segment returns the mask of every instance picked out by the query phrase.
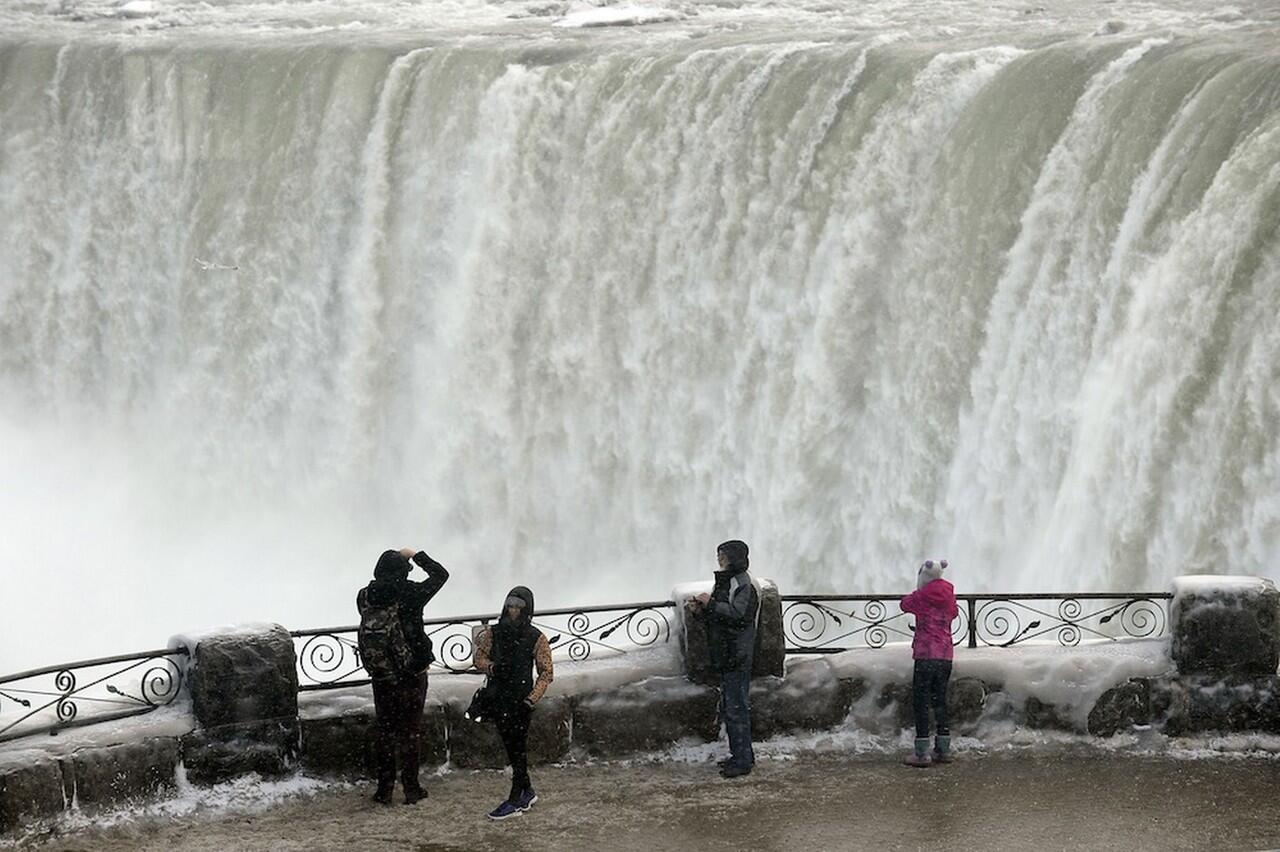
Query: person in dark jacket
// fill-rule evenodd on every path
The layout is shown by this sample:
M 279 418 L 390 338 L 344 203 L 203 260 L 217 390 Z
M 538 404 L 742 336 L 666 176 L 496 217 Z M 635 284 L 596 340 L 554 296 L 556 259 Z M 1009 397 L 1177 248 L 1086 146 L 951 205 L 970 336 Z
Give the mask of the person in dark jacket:
M 372 682 L 376 721 L 377 802 L 390 805 L 395 783 L 397 753 L 399 758 L 401 779 L 406 804 L 413 804 L 428 795 L 419 780 L 419 772 L 423 711 L 428 682 L 427 668 L 435 658 L 423 624 L 423 608 L 448 580 L 449 572 L 424 552 L 405 548 L 398 551 L 388 549 L 377 560 L 373 580 L 357 594 L 357 608 L 363 619 L 370 609 L 397 606 L 401 638 L 408 647 L 410 661 L 405 670 L 392 677 L 374 677 Z M 415 582 L 407 579 L 415 562 L 427 572 L 427 579 Z
M 721 698 L 731 757 L 720 762 L 722 777 L 731 778 L 749 774 L 754 764 L 754 752 L 752 748 L 749 692 L 754 653 L 759 597 L 748 572 L 748 544 L 738 540 L 723 542 L 717 549 L 718 569 L 715 574 L 715 584 L 712 592 L 699 595 L 694 602 L 694 615 L 707 621 L 712 670 L 721 676 Z
M 506 750 L 512 770 L 512 781 L 509 796 L 488 814 L 491 819 L 498 820 L 520 815 L 531 808 L 538 798 L 532 787 L 527 764 L 527 737 L 533 710 L 554 678 L 551 652 L 548 640 L 532 623 L 534 615 L 534 595 L 527 587 L 517 586 L 508 593 L 497 624 L 483 631 L 476 640 L 474 663 L 476 669 L 488 675 L 489 710 Z M 536 665 L 537 679 L 532 676 Z

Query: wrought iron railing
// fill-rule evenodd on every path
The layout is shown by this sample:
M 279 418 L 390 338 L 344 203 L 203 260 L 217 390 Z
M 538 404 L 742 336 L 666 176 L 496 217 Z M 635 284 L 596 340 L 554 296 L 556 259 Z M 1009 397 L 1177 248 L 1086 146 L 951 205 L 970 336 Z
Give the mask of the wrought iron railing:
M 950 626 L 953 645 L 1004 647 L 1026 642 L 1052 642 L 1069 647 L 1084 641 L 1115 641 L 1122 638 L 1157 638 L 1167 630 L 1170 593 L 1109 593 L 1072 593 L 956 595 L 960 610 Z M 879 648 L 892 641 L 908 641 L 913 637 L 914 617 L 899 610 L 900 595 L 783 595 L 783 625 L 787 654 L 825 654 L 866 647 Z
M 0 677 L 0 741 L 143 714 L 172 703 L 182 690 L 187 648 L 143 652 L 62 664 Z M 1082 642 L 1162 637 L 1167 629 L 1170 593 L 1112 593 L 958 595 L 960 610 L 950 629 L 954 645 L 1002 647 L 1031 642 L 1054 642 L 1068 647 Z M 912 639 L 913 617 L 898 610 L 898 595 L 783 595 L 783 627 L 787 654 L 824 654 Z M 673 601 L 541 610 L 534 622 L 549 639 L 554 657 L 575 661 L 617 655 L 670 642 L 672 634 Z M 301 690 L 320 690 L 369 683 L 360 660 L 356 637 L 358 626 L 293 631 Z M 493 621 L 493 614 L 425 620 L 437 659 L 431 668 L 437 673 L 472 673 L 473 631 Z
M 654 602 L 545 610 L 538 611 L 533 623 L 547 636 L 554 658 L 578 661 L 603 655 L 615 655 L 670 642 L 672 623 L 668 611 L 675 608 L 671 601 Z M 292 631 L 296 648 L 300 690 L 318 690 L 366 684 L 370 681 L 362 665 L 357 644 L 358 625 L 330 628 Z M 451 674 L 473 673 L 473 632 L 496 618 L 488 614 L 424 620 L 426 631 L 433 643 L 436 660 L 431 667 L 432 673 Z
M 182 647 L 93 659 L 26 671 L 0 677 L 0 742 L 39 733 L 56 733 L 63 729 L 115 720 L 147 713 L 173 702 L 181 691 L 187 648 Z

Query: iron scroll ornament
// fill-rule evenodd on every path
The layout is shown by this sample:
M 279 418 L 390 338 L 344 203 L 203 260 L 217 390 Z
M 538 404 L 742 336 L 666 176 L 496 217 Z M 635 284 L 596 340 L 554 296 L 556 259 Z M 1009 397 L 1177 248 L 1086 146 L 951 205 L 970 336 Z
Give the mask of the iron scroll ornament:
M 787 605 L 781 615 L 789 651 L 796 653 L 829 653 L 855 647 L 882 648 L 892 640 L 911 639 L 911 630 L 906 613 L 892 611 L 887 604 L 896 601 L 898 597 L 833 598 L 786 597 Z M 848 605 L 846 609 L 835 606 L 837 602 Z
M 172 703 L 182 691 L 184 668 L 176 658 L 188 655 L 185 647 L 82 661 L 7 676 L 0 681 L 0 714 L 5 710 L 5 700 L 23 709 L 19 716 L 10 720 L 0 715 L 0 742 L 37 733 L 54 733 L 62 729 L 140 715 Z
M 554 653 L 575 661 L 586 660 L 599 651 L 622 654 L 669 640 L 671 627 L 664 609 L 675 605 L 668 602 L 541 611 L 534 623 L 547 637 Z M 292 631 L 297 649 L 297 662 L 301 690 L 311 690 L 363 685 L 370 679 L 362 664 L 356 639 L 358 626 Z M 446 619 L 429 619 L 424 624 L 436 657 L 430 670 L 446 674 L 473 673 L 474 635 L 493 621 L 493 616 L 480 615 Z M 597 624 L 596 616 L 604 616 Z
M 1074 646 L 1085 641 L 1115 641 L 1119 639 L 1148 639 L 1163 635 L 1167 629 L 1169 593 L 1000 594 L 957 594 L 957 614 L 950 626 L 952 645 L 1006 647 L 1028 641 L 1050 641 L 1063 646 Z M 899 595 L 784 595 L 783 625 L 788 654 L 825 654 L 860 648 L 881 648 L 889 641 L 909 641 L 915 629 L 910 617 L 892 610 Z
M 1167 619 L 1164 608 L 1153 596 L 1129 597 L 1113 597 L 1092 609 L 1094 598 L 1088 599 L 1090 607 L 1075 597 L 1060 597 L 1053 612 L 1041 603 L 1045 598 L 1029 596 L 1023 599 L 1008 597 L 979 603 L 976 619 L 978 644 L 1003 648 L 1052 635 L 1059 646 L 1074 647 L 1084 640 L 1144 639 L 1163 634 Z
M 670 638 L 670 623 L 665 613 L 655 607 L 643 606 L 618 614 L 608 613 L 604 623 L 593 626 L 590 611 L 576 610 L 570 613 L 566 621 L 564 630 L 556 631 L 546 625 L 539 625 L 548 636 L 548 642 L 553 651 L 563 646 L 571 661 L 579 662 L 589 659 L 594 648 L 603 648 L 614 653 L 623 654 L 630 650 L 621 644 L 609 641 L 621 627 L 631 650 L 648 647 Z

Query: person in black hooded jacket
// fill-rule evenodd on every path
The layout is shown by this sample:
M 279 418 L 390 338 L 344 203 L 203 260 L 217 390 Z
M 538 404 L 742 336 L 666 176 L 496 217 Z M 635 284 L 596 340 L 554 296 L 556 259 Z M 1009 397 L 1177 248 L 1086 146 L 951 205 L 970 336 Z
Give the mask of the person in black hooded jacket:
M 720 762 L 722 777 L 731 778 L 748 774 L 754 765 L 749 698 L 750 681 L 753 665 L 759 597 L 748 572 L 748 546 L 739 539 L 721 543 L 717 549 L 718 566 L 713 592 L 700 594 L 694 600 L 692 613 L 707 622 L 711 669 L 721 676 L 721 697 L 726 730 L 731 757 Z
M 532 624 L 534 613 L 534 595 L 527 587 L 517 586 L 508 593 L 497 624 L 481 632 L 476 641 L 474 663 L 476 669 L 487 674 L 490 711 L 507 753 L 512 770 L 512 781 L 509 796 L 487 815 L 492 819 L 499 820 L 519 815 L 537 802 L 537 796 L 532 787 L 527 765 L 527 738 L 532 711 L 553 679 L 552 657 L 547 637 Z M 537 681 L 532 675 L 536 665 Z
M 405 804 L 413 804 L 427 795 L 419 780 L 423 709 L 428 683 L 427 669 L 434 658 L 430 641 L 424 632 L 423 609 L 449 578 L 448 571 L 424 552 L 405 548 L 399 551 L 387 550 L 379 558 L 374 571 L 374 579 L 357 594 L 357 608 L 363 619 L 370 608 L 396 605 L 401 634 L 411 653 L 412 660 L 407 670 L 393 678 L 372 678 L 372 686 L 375 704 L 376 734 L 377 790 L 373 798 L 381 804 L 391 804 L 398 752 Z M 428 579 L 417 582 L 408 579 L 412 567 L 411 560 L 426 571 Z

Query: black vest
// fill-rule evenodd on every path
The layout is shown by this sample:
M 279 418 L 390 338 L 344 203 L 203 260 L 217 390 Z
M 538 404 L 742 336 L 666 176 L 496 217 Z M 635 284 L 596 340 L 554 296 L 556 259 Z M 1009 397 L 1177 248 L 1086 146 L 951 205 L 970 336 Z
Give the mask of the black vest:
M 490 655 L 493 668 L 489 681 L 496 701 L 504 705 L 519 704 L 531 693 L 534 682 L 535 648 L 541 632 L 530 625 L 515 627 L 499 624 L 492 629 L 493 640 Z

